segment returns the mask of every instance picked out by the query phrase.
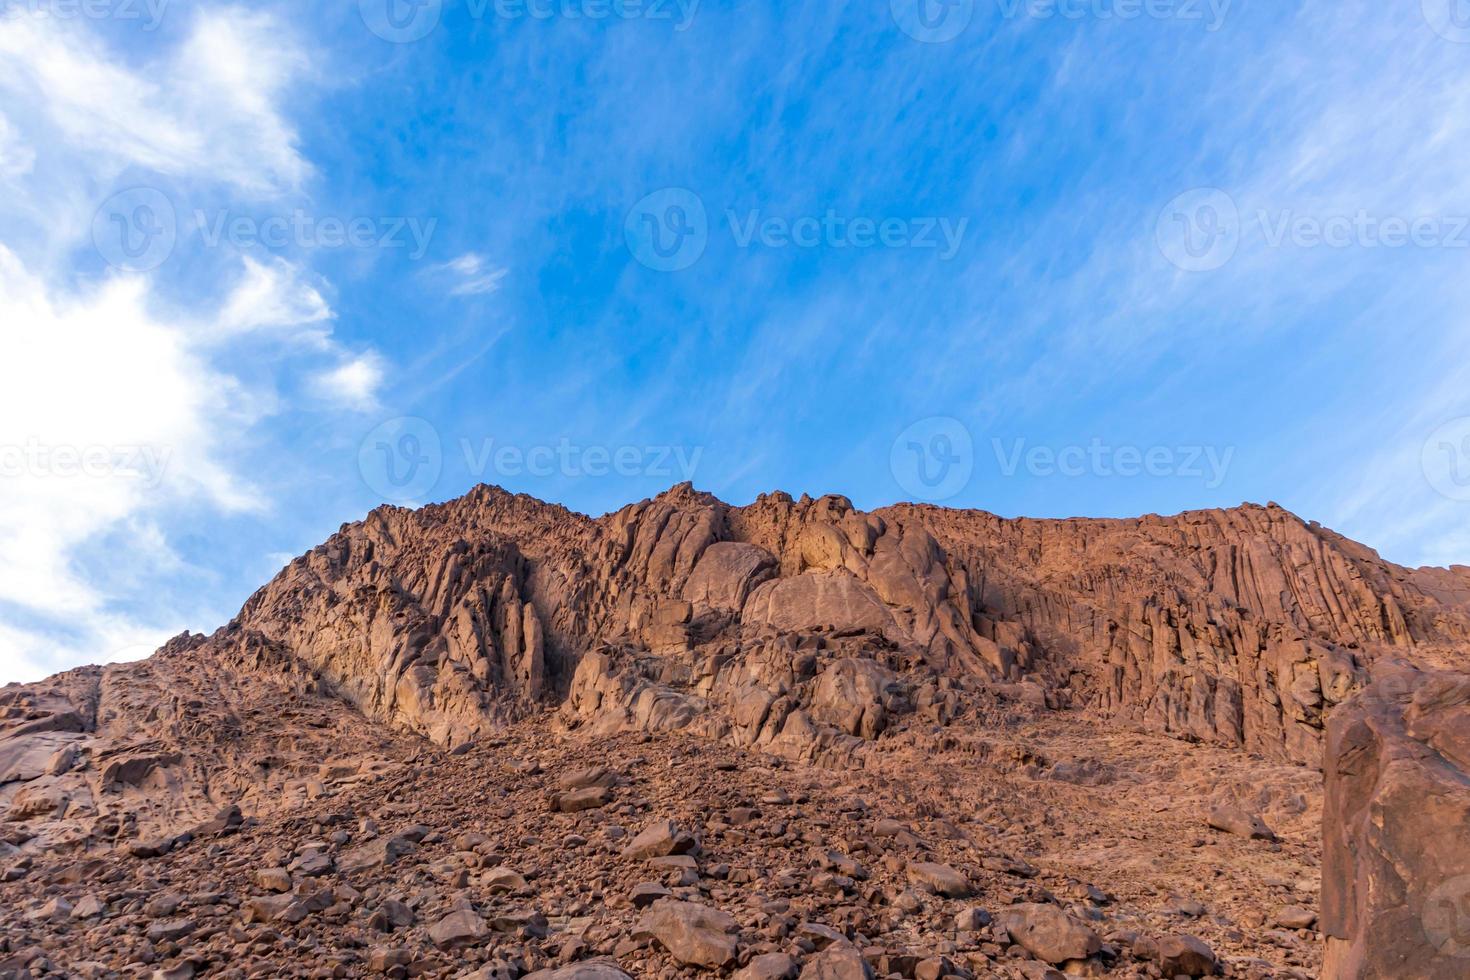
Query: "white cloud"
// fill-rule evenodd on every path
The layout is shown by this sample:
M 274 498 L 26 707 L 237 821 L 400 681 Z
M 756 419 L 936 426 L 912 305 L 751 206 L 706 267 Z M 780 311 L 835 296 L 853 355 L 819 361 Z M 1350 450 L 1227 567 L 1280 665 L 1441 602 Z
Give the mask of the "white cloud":
M 0 180 L 10 179 L 26 175 L 33 170 L 36 157 L 34 148 L 24 142 L 4 114 L 0 112 Z
M 216 324 L 222 333 L 235 334 L 258 330 L 287 330 L 315 347 L 327 346 L 333 313 L 318 289 L 307 281 L 299 268 L 279 258 L 263 263 L 247 256 L 243 258 L 245 273 L 232 292 Z
M 0 476 L 4 479 L 6 506 L 0 510 L 0 600 L 54 615 L 77 616 L 98 613 L 104 598 L 73 570 L 72 553 L 86 541 L 135 514 L 177 499 L 196 498 L 229 512 L 258 506 L 257 492 L 237 480 L 219 461 L 219 419 L 227 415 L 230 384 L 192 349 L 183 330 L 156 320 L 146 309 L 146 285 L 141 279 L 116 278 L 87 295 L 53 297 L 11 251 L 0 245 L 0 317 L 9 364 L 29 368 L 10 371 L 0 390 Z
M 498 290 L 502 281 L 508 273 L 508 269 L 490 266 L 485 257 L 473 252 L 465 254 L 440 267 L 455 276 L 458 281 L 451 289 L 451 295 L 462 296 L 487 294 Z
M 381 357 L 372 351 L 352 358 L 335 367 L 314 376 L 315 384 L 328 401 L 345 408 L 356 411 L 371 411 L 377 407 L 377 391 L 383 380 L 384 371 Z
M 0 89 L 58 129 L 70 149 L 92 158 L 114 173 L 131 164 L 171 176 L 197 176 L 263 196 L 298 187 L 312 170 L 298 151 L 296 134 L 277 109 L 284 92 L 305 72 L 306 60 L 277 22 L 266 15 L 229 8 L 197 12 L 189 39 L 161 58 L 135 69 L 113 55 L 81 25 L 22 10 L 0 19 Z
M 275 390 L 296 375 L 318 380 L 333 409 L 368 405 L 384 374 L 381 359 L 371 351 L 348 356 L 330 336 L 334 315 L 319 279 L 291 262 L 218 253 L 189 277 L 199 308 L 161 297 L 153 276 L 115 273 L 79 286 L 70 258 L 91 249 L 91 217 L 102 199 L 137 182 L 140 169 L 191 193 L 270 197 L 294 193 L 312 173 L 282 106 L 308 68 L 285 26 L 260 13 L 197 8 L 185 40 L 145 63 L 122 59 L 101 43 L 85 23 L 16 13 L 0 19 L 0 180 L 10 185 L 0 197 L 0 343 L 7 369 L 0 393 L 0 682 L 37 677 L 81 663 L 139 658 L 182 628 L 210 626 L 217 614 L 202 597 L 185 609 L 155 598 L 162 575 L 200 575 L 175 549 L 169 531 L 181 513 L 256 514 L 269 507 L 269 490 L 242 476 L 244 446 L 271 439 L 262 427 L 273 414 L 292 409 Z M 180 238 L 173 261 L 193 243 Z

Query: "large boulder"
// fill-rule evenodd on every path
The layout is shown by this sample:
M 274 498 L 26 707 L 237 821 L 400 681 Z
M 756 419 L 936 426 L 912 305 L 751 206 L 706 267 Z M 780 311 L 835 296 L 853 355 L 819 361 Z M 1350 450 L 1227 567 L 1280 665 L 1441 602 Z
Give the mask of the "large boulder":
M 1038 959 L 1051 964 L 1059 964 L 1072 960 L 1084 960 L 1101 950 L 1101 940 L 1094 931 L 1055 906 L 1044 904 L 1019 904 L 1005 909 L 998 918 L 1013 940 Z
M 1157 943 L 1159 965 L 1165 976 L 1203 977 L 1213 975 L 1217 969 L 1217 959 L 1212 949 L 1202 940 L 1189 934 L 1176 934 L 1163 937 Z
M 784 631 L 797 631 L 831 627 L 839 629 L 865 629 L 888 635 L 898 633 L 897 625 L 888 609 L 875 592 L 845 568 L 831 571 L 813 572 L 763 583 L 752 592 L 742 611 L 742 620 L 747 623 L 771 626 Z
M 874 973 L 857 948 L 847 942 L 839 942 L 832 945 L 808 960 L 800 975 L 800 980 L 872 980 Z
M 1384 668 L 1373 684 L 1336 710 L 1328 725 L 1323 824 L 1324 854 L 1321 930 L 1328 936 L 1323 975 L 1328 980 L 1366 980 L 1412 977 L 1422 980 L 1445 980 L 1470 976 L 1470 675 L 1421 671 L 1397 665 Z
M 703 905 L 671 899 L 663 899 L 653 904 L 644 914 L 638 925 L 637 933 L 654 939 L 681 963 L 717 969 L 735 962 L 737 947 L 735 936 L 739 927 L 735 920 L 726 913 Z
M 776 574 L 777 561 L 770 553 L 755 545 L 739 542 L 716 542 L 706 549 L 683 588 L 683 597 L 698 607 L 705 606 L 722 611 L 739 613 L 753 588 Z

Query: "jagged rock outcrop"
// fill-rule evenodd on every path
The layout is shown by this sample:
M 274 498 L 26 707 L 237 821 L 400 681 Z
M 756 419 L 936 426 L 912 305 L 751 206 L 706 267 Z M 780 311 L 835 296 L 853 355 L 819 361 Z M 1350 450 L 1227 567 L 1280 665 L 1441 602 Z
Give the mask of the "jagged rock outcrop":
M 363 950 L 363 930 L 417 932 L 415 950 L 374 939 L 349 972 L 454 976 L 451 959 L 473 949 L 479 977 L 513 977 L 534 968 L 617 972 L 611 961 L 821 973 L 964 977 L 943 951 L 926 959 L 861 941 L 921 934 L 984 969 L 1019 955 L 1100 976 L 1136 969 L 1208 973 L 1220 942 L 1310 967 L 1319 917 L 1335 976 L 1455 976 L 1470 901 L 1459 895 L 1470 751 L 1461 745 L 1470 681 L 1448 675 L 1470 650 L 1470 568 L 1408 570 L 1273 505 L 1125 520 L 1006 520 L 986 513 L 903 505 L 863 514 L 844 498 L 769 494 L 736 508 L 686 485 L 596 519 L 488 487 L 418 512 L 384 506 L 290 564 L 218 632 L 177 637 L 147 662 L 75 670 L 38 685 L 0 688 L 0 860 L 0 888 L 37 878 L 49 897 L 23 914 L 60 954 L 68 922 L 101 918 L 86 942 L 128 958 L 170 956 L 201 943 L 213 965 L 272 944 Z M 1087 868 L 1120 868 L 1120 888 L 1144 873 L 1169 884 L 1138 889 L 1129 921 L 1186 915 L 1212 930 L 1203 904 L 1180 897 L 1221 854 L 1231 870 L 1234 914 L 1248 922 L 1263 888 L 1275 889 L 1277 933 L 1253 946 L 1223 918 L 1209 938 L 1120 928 L 1093 941 L 955 905 L 976 890 L 1052 925 L 1103 921 L 1109 895 L 1077 881 Z M 239 911 L 243 921 L 199 930 L 148 879 L 91 894 L 69 887 L 182 854 L 199 869 L 223 839 L 269 825 L 273 836 L 225 871 L 263 894 L 229 905 L 206 888 L 197 903 L 212 922 Z M 1329 729 L 1322 913 L 1314 909 L 1316 772 Z M 609 859 L 633 869 L 608 933 L 576 933 L 606 909 Z M 614 815 L 666 830 L 678 846 L 639 857 Z M 778 896 L 751 895 L 748 919 L 689 920 L 754 883 Z M 522 904 L 554 866 L 565 912 L 552 921 Z M 0 979 L 40 961 L 34 948 L 0 939 Z M 463 825 L 466 793 L 493 810 L 498 843 Z M 1091 823 L 1098 806 L 1136 792 L 1161 803 Z M 693 790 L 722 807 L 719 820 L 682 830 Z M 755 786 L 810 766 L 825 774 L 796 788 Z M 531 784 L 538 819 L 559 828 L 553 841 L 525 825 Z M 1252 877 L 1284 860 L 1298 871 L 1292 881 Z M 826 794 L 837 779 L 867 779 L 865 793 Z M 725 857 L 707 868 L 704 832 L 719 838 Z M 501 852 L 531 848 L 537 864 L 517 869 Z M 869 813 L 874 792 L 904 821 Z M 1063 758 L 1038 744 L 1064 728 Z M 1240 959 L 1230 975 L 1271 975 Z M 1193 771 L 1194 752 L 1215 759 L 1212 771 Z M 789 917 L 793 901 L 822 923 Z M 438 825 L 416 815 L 432 798 Z M 339 800 L 372 801 L 368 817 Z M 637 796 L 619 768 L 639 770 Z M 599 753 L 618 744 L 618 768 Z
M 207 782 L 189 774 L 188 732 L 178 731 L 152 745 L 120 744 L 105 734 L 144 709 L 128 700 L 135 687 L 196 690 L 197 679 L 155 677 L 177 659 L 238 685 L 248 677 L 353 705 L 368 719 L 454 747 L 486 736 L 509 721 L 558 707 L 562 725 L 606 732 L 686 730 L 801 761 L 851 762 L 887 740 L 927 725 L 966 727 L 998 700 L 1093 711 L 1122 725 L 1235 747 L 1273 758 L 1318 765 L 1325 719 L 1363 683 L 1373 662 L 1389 654 L 1429 666 L 1452 660 L 1470 637 L 1470 569 L 1399 569 L 1360 546 L 1272 506 L 1125 520 L 1006 520 L 979 512 L 904 505 L 865 515 L 840 496 L 795 500 L 779 492 L 735 508 L 685 485 L 597 520 L 489 487 L 419 512 L 384 506 L 298 559 L 248 601 L 234 622 L 210 637 L 181 637 L 151 665 L 76 672 L 39 690 L 8 694 L 13 721 L 0 736 L 0 802 L 27 788 L 22 807 L 36 818 L 90 815 L 98 797 L 144 783 L 215 805 L 233 787 L 259 793 L 259 780 L 220 763 Z M 166 727 L 152 707 L 147 732 Z M 187 725 L 187 703 L 171 709 Z
M 1465 977 L 1470 971 L 1470 673 L 1421 672 L 1407 665 L 1385 665 L 1378 680 L 1336 711 L 1330 723 L 1325 775 L 1322 928 L 1328 937 L 1324 977 L 1328 980 L 1371 980 L 1407 977 L 1435 980 Z

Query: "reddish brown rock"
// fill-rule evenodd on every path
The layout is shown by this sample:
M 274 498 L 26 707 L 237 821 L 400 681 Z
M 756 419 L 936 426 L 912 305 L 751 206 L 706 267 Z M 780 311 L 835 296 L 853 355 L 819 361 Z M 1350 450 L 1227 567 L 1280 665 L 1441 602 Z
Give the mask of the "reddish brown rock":
M 649 898 L 728 909 L 744 930 L 703 929 L 763 969 L 791 953 L 812 976 L 905 975 L 1046 971 L 1005 942 L 1023 937 L 1073 972 L 1117 971 L 1206 900 L 1190 927 L 1232 965 L 1260 959 L 1262 975 L 1316 972 L 1321 956 L 1310 935 L 1321 786 L 1314 771 L 1325 727 L 1353 716 L 1330 771 L 1321 916 L 1339 973 L 1453 961 L 1455 886 L 1432 876 L 1456 868 L 1459 843 L 1408 801 L 1453 826 L 1455 772 L 1463 772 L 1456 691 L 1418 675 L 1393 697 L 1352 699 L 1371 674 L 1400 659 L 1428 670 L 1463 662 L 1470 636 L 1470 569 L 1405 569 L 1276 506 L 1126 520 L 1007 520 L 979 512 L 901 505 L 863 514 L 844 498 L 767 495 L 738 508 L 684 486 L 597 519 L 489 488 L 417 512 L 385 506 L 290 564 L 216 634 L 179 636 L 146 662 L 86 668 L 0 693 L 0 971 L 90 976 L 149 960 L 148 969 L 290 976 L 339 961 L 359 971 L 390 931 L 382 968 L 394 975 L 504 977 L 552 969 L 685 978 L 705 972 L 638 931 Z M 971 892 L 980 906 L 1042 905 L 1037 921 L 991 921 L 955 899 Z M 1268 843 L 1206 833 L 1200 818 L 1223 801 L 1239 811 L 1215 822 Z M 1430 857 L 1406 856 L 1411 841 L 1428 842 Z
M 1028 903 L 1010 907 L 1002 911 L 997 918 L 1013 940 L 1038 959 L 1051 964 L 1060 964 L 1074 960 L 1084 960 L 1098 952 L 1101 947 L 1101 940 L 1094 931 L 1053 905 Z
M 1328 937 L 1324 976 L 1332 980 L 1412 976 L 1429 980 L 1464 977 L 1470 969 L 1470 841 L 1464 830 L 1470 826 L 1470 674 L 1423 673 L 1406 666 L 1387 667 L 1379 679 L 1332 716 L 1329 734 L 1323 826 L 1324 854 L 1321 929 Z
M 639 923 L 638 931 L 655 939 L 680 962 L 711 968 L 725 967 L 735 960 L 737 946 L 734 934 L 738 932 L 738 926 L 734 919 L 724 912 L 691 902 L 663 899 L 650 906 Z

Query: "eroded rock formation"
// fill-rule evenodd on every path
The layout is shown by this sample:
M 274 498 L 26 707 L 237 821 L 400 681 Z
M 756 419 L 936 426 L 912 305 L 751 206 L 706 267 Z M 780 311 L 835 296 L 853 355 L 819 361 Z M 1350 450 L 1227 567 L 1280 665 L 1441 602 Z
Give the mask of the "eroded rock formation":
M 118 854 L 146 863 L 264 821 L 285 821 L 339 798 L 365 799 L 420 767 L 486 757 L 486 747 L 553 737 L 589 747 L 645 738 L 717 747 L 722 758 L 870 775 L 946 840 L 969 840 L 955 820 L 995 820 L 1020 832 L 1032 858 L 1058 837 L 1010 810 L 1028 799 L 974 789 L 1002 773 L 1059 788 L 1062 807 L 1139 776 L 1116 757 L 1119 739 L 1151 739 L 1147 753 L 1170 760 L 1194 742 L 1221 762 L 1186 794 L 1183 763 L 1149 778 L 1188 803 L 1187 825 L 1231 839 L 1246 882 L 1256 849 L 1289 847 L 1302 876 L 1286 885 L 1275 920 L 1304 937 L 1317 921 L 1308 870 L 1316 841 L 1277 835 L 1313 814 L 1316 775 L 1279 766 L 1321 767 L 1328 724 L 1328 882 L 1321 916 L 1339 976 L 1389 976 L 1386 955 L 1436 966 L 1453 939 L 1414 946 L 1442 905 L 1430 864 L 1419 866 L 1403 850 L 1438 827 L 1399 813 L 1414 793 L 1433 794 L 1435 820 L 1459 820 L 1461 686 L 1414 672 L 1465 666 L 1470 639 L 1470 568 L 1408 570 L 1273 505 L 1125 520 L 1008 520 L 980 512 L 902 505 L 864 514 L 840 496 L 796 500 L 777 492 L 738 508 L 684 486 L 597 519 L 488 487 L 421 511 L 382 507 L 293 562 L 212 636 L 182 635 L 145 663 L 76 670 L 39 685 L 0 689 L 0 852 L 19 881 L 46 855 Z M 746 923 L 693 909 L 713 894 L 694 856 L 674 851 L 631 899 L 639 910 L 665 901 L 643 930 L 666 955 L 830 970 L 853 958 L 861 970 L 912 976 L 919 963 L 836 944 L 869 932 L 814 923 L 807 947 L 760 949 Z M 355 906 L 347 880 L 332 894 L 306 882 L 325 875 L 411 874 L 427 828 L 345 831 L 251 871 L 247 927 L 290 915 L 319 942 L 312 915 Z M 1176 973 L 1213 969 L 1214 953 L 1178 928 L 1098 944 L 1069 942 L 1062 960 L 1037 953 L 1047 928 L 991 926 L 988 912 L 959 908 L 986 963 L 996 948 L 1093 973 L 1125 967 L 1118 950 Z M 479 875 L 492 901 L 423 899 L 422 944 L 444 953 L 491 944 L 503 897 L 527 890 L 527 877 Z M 936 842 L 876 821 L 872 829 L 889 878 L 957 903 L 968 890 L 937 885 Z M 624 793 L 622 776 L 580 769 L 546 790 L 546 807 L 569 826 L 593 827 Z M 862 891 L 852 851 L 822 857 L 821 893 L 891 911 L 915 905 L 905 893 Z M 970 879 L 1031 881 L 1039 872 L 1022 857 L 967 846 Z M 1052 757 L 1019 731 L 1062 730 L 1077 724 L 1104 750 Z M 1069 923 L 1049 890 L 1009 890 L 1037 923 Z M 726 845 L 738 851 L 749 809 L 715 781 L 702 789 L 730 809 Z M 517 962 L 550 969 L 542 926 L 517 918 L 511 931 L 535 947 Z M 867 804 L 817 794 L 811 834 Z M 429 959 L 392 947 L 358 965 L 390 974 Z M 629 917 L 607 941 L 576 948 L 611 960 L 640 927 Z M 455 787 L 430 780 L 425 791 L 442 796 L 448 838 Z M 924 975 L 966 975 L 955 962 L 937 960 Z M 1377 675 L 1401 677 L 1399 688 L 1365 687 Z M 511 779 L 538 779 L 539 764 L 529 760 Z M 1138 821 L 1137 813 L 1104 824 L 1103 834 Z M 799 894 L 798 876 L 784 876 L 777 891 Z M 1382 832 L 1385 812 L 1408 837 Z M 775 820 L 761 840 L 788 834 Z M 789 806 L 774 789 L 764 806 Z M 42 921 L 69 921 L 57 906 Z
M 1470 975 L 1470 673 L 1421 672 L 1407 665 L 1386 664 L 1376 681 L 1337 711 L 1330 722 L 1324 808 L 1323 928 L 1328 937 L 1324 977 L 1333 980 L 1415 977 L 1427 980 L 1446 980 Z

